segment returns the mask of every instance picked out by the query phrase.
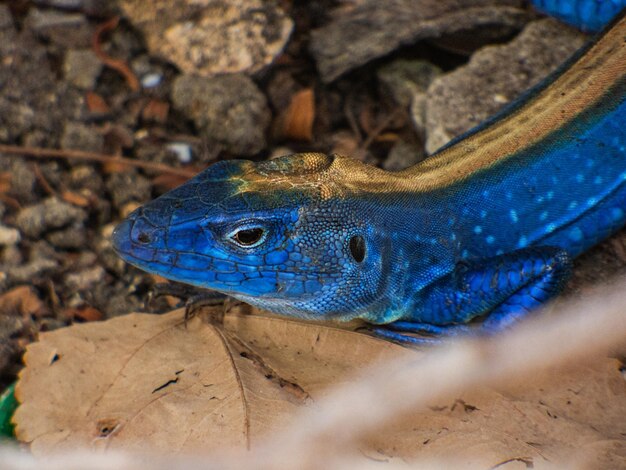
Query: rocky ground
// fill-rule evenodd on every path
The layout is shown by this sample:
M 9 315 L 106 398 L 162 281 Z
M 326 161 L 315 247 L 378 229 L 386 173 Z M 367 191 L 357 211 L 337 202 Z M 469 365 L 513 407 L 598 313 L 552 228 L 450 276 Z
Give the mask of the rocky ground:
M 551 19 L 542 18 L 522 0 L 404 0 L 343 3 L 328 1 L 210 1 L 118 0 L 15 0 L 0 2 L 0 360 L 0 389 L 15 379 L 24 347 L 40 332 L 76 322 L 95 321 L 138 310 L 163 311 L 172 307 L 163 300 L 145 306 L 154 278 L 124 264 L 112 251 L 108 238 L 116 222 L 138 206 L 171 188 L 215 160 L 234 158 L 262 159 L 303 150 L 347 154 L 393 171 L 409 166 L 491 115 L 548 74 L 589 38 Z M 580 259 L 568 293 L 579 295 L 593 283 L 602 282 L 625 270 L 626 254 L 622 232 Z M 33 158 L 43 149 L 60 149 L 60 158 Z M 141 168 L 123 162 L 117 156 L 148 163 Z

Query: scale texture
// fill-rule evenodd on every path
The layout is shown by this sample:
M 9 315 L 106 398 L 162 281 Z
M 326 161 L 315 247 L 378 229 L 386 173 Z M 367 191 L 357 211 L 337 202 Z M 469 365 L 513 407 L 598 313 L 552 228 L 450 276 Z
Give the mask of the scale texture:
M 624 16 L 559 72 L 502 113 L 453 142 L 423 162 L 402 172 L 387 172 L 342 155 L 298 154 L 259 163 L 235 159 L 216 163 L 186 183 L 133 212 L 115 231 L 112 242 L 122 257 L 133 265 L 173 280 L 218 291 L 278 313 L 302 318 L 347 320 L 359 318 L 380 326 L 376 332 L 395 340 L 428 342 L 402 333 L 419 331 L 442 335 L 467 334 L 470 320 L 485 318 L 478 330 L 489 333 L 505 328 L 559 292 L 570 273 L 571 259 L 620 229 L 626 220 L 626 20 Z

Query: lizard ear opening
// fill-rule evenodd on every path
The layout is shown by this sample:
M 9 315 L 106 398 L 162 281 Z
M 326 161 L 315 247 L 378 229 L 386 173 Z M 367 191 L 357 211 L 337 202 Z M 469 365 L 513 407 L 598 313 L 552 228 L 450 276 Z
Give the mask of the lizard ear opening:
M 364 260 L 365 256 L 366 249 L 365 245 L 365 241 L 363 237 L 359 235 L 354 235 L 350 240 L 349 244 L 350 252 L 353 258 L 357 263 L 361 263 Z

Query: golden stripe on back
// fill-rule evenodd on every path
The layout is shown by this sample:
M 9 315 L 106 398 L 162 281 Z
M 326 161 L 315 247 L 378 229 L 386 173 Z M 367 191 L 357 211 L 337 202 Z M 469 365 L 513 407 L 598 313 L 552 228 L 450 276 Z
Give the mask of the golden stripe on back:
M 562 75 L 533 99 L 514 112 L 490 126 L 427 159 L 418 165 L 397 173 L 387 172 L 344 157 L 337 157 L 327 171 L 353 189 L 370 192 L 409 191 L 429 191 L 458 181 L 537 142 L 573 119 L 583 110 L 602 99 L 611 85 L 626 78 L 626 17 L 624 17 Z

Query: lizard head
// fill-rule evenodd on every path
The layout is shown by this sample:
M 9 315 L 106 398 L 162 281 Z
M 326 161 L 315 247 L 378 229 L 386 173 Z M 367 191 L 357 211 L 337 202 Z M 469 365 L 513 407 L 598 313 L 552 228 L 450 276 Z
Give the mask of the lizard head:
M 275 312 L 306 318 L 333 317 L 344 319 L 355 317 L 379 301 L 383 273 L 380 267 L 383 254 L 372 227 L 362 215 L 368 211 L 357 210 L 358 198 L 350 197 L 351 189 L 345 184 L 354 172 L 350 165 L 365 165 L 348 158 L 313 153 L 293 155 L 258 163 L 241 160 L 222 161 L 211 166 L 187 182 L 136 210 L 114 230 L 112 241 L 117 253 L 128 262 L 144 270 L 174 280 L 222 292 Z

